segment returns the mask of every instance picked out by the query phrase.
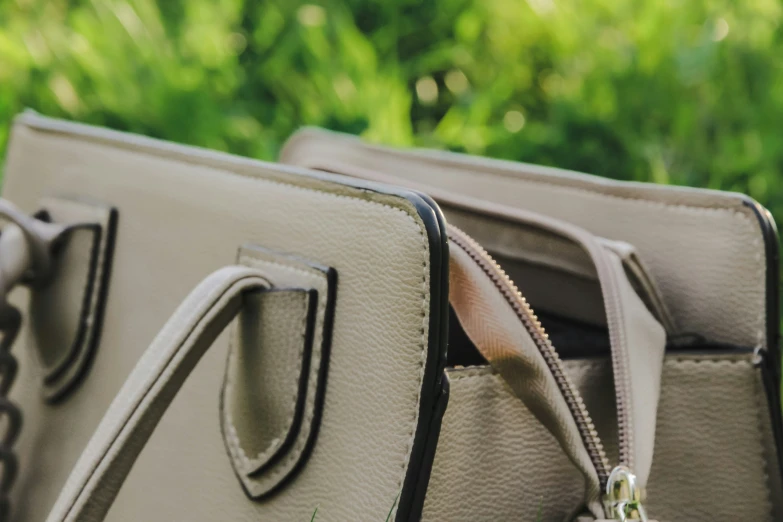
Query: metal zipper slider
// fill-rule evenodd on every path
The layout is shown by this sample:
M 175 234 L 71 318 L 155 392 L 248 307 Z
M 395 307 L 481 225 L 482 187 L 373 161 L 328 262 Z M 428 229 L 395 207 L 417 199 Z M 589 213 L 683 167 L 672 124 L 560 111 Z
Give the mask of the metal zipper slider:
M 648 518 L 643 505 L 645 498 L 645 490 L 637 484 L 637 477 L 626 466 L 617 466 L 611 471 L 606 487 L 604 502 L 606 513 L 609 518 L 623 522 L 634 520 L 641 522 L 647 522 Z

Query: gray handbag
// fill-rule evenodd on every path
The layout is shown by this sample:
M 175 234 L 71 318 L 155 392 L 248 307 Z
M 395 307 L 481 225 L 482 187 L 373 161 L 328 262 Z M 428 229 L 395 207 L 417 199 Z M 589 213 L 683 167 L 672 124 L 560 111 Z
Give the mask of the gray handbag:
M 440 152 L 388 149 L 322 130 L 307 129 L 290 138 L 277 165 L 28 114 L 16 119 L 6 163 L 1 213 L 7 220 L 0 236 L 0 288 L 8 300 L 0 309 L 7 435 L 2 444 L 4 519 L 21 521 L 308 520 L 543 520 L 771 521 L 783 519 L 777 241 L 770 214 L 742 194 L 612 181 L 571 172 Z M 14 386 L 8 376 L 19 362 Z

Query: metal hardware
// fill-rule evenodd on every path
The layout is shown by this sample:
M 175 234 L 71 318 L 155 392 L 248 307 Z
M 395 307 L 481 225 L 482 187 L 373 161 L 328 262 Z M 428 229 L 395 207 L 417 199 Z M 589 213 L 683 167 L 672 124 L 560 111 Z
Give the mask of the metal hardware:
M 647 522 L 648 518 L 643 503 L 645 499 L 645 490 L 637 484 L 637 477 L 625 466 L 617 466 L 611 471 L 606 487 L 604 502 L 604 506 L 608 517 L 623 522 L 634 520 L 641 522 Z
M 757 345 L 753 351 L 752 359 L 752 363 L 755 367 L 759 367 L 763 364 L 764 358 L 764 349 L 761 345 Z

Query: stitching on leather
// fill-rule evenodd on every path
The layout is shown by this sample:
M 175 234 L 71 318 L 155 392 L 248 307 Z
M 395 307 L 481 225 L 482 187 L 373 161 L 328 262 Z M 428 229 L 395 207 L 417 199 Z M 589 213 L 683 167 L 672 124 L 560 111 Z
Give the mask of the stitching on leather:
M 300 457 L 309 436 L 314 414 L 315 379 L 316 383 L 321 361 L 321 348 L 323 341 L 323 323 L 326 305 L 326 291 L 323 287 L 325 282 L 321 275 L 276 261 L 256 258 L 249 256 L 241 256 L 239 261 L 248 263 L 258 268 L 264 264 L 271 264 L 290 271 L 305 275 L 312 280 L 314 278 L 318 287 L 319 300 L 316 321 L 317 330 L 313 340 L 314 346 L 305 400 L 305 415 L 303 421 L 303 428 L 297 436 L 296 442 L 286 457 L 272 468 L 258 477 L 240 477 L 253 495 L 261 495 L 276 486 L 280 476 L 290 471 L 291 467 Z M 236 431 L 231 423 L 232 435 L 236 436 Z M 303 354 L 300 350 L 300 361 Z M 236 444 L 240 443 L 237 436 Z
M 112 231 L 110 230 L 111 208 L 100 212 L 99 222 L 100 230 L 99 235 L 98 256 L 91 290 L 90 301 L 88 306 L 83 344 L 75 362 L 74 369 L 81 370 L 85 364 L 89 364 L 85 357 L 95 358 L 95 354 L 89 355 L 85 348 L 99 341 L 95 339 L 96 320 L 100 303 L 105 309 L 106 301 L 100 302 L 101 293 L 107 290 L 101 286 L 108 284 L 104 279 L 104 273 L 109 262 L 108 249 L 109 243 L 113 240 L 109 236 Z M 73 377 L 73 373 L 66 378 L 68 383 Z M 93 346 L 92 350 L 97 350 Z M 89 285 L 89 281 L 85 284 Z
M 455 378 L 452 380 L 459 381 L 478 380 L 482 379 L 486 379 L 486 380 L 498 382 L 499 380 L 498 375 L 491 373 L 475 373 L 477 374 L 463 375 Z
M 308 433 L 312 423 L 314 404 L 309 398 L 313 378 L 317 379 L 321 356 L 321 346 L 323 335 L 323 316 L 325 304 L 324 291 L 318 287 L 318 312 L 316 318 L 316 325 L 318 329 L 313 340 L 313 360 L 307 380 L 308 385 L 305 397 L 305 416 L 302 428 L 307 427 L 307 431 L 299 431 L 295 444 L 287 458 L 279 465 L 286 469 L 289 462 L 301 455 L 307 437 L 302 437 L 302 433 Z M 264 264 L 271 264 L 292 272 L 302 274 L 310 278 L 317 277 L 317 284 L 322 284 L 321 278 L 317 274 L 276 261 L 255 258 L 250 256 L 240 256 L 240 261 L 253 265 L 257 268 Z M 275 450 L 267 450 L 267 455 L 257 455 L 253 465 L 259 465 L 263 463 L 258 461 L 268 458 L 268 454 Z M 294 399 L 292 414 L 296 407 L 296 401 L 298 393 L 298 381 L 294 381 L 296 385 L 294 389 Z M 300 370 L 304 354 L 304 342 L 299 349 L 299 358 Z M 304 335 L 306 316 L 304 317 L 302 335 Z M 254 482 L 261 482 L 263 477 L 258 477 Z M 284 431 L 287 432 L 290 428 L 290 422 Z M 248 481 L 255 480 L 248 477 Z M 256 485 L 251 482 L 251 487 Z M 277 476 L 273 472 L 272 476 Z
M 427 353 L 428 312 L 427 301 L 427 293 L 429 273 L 428 246 L 422 226 L 409 214 L 400 209 L 372 201 L 358 200 L 363 202 L 385 207 L 401 213 L 413 222 L 417 227 L 422 241 L 424 252 L 422 267 L 422 316 L 421 361 L 416 406 L 413 412 L 413 424 L 411 429 L 410 440 L 406 449 L 405 457 L 401 465 L 402 473 L 397 490 L 401 491 L 409 462 L 414 442 L 421 398 L 421 391 L 424 375 Z M 290 471 L 290 466 L 301 453 L 308 438 L 299 436 L 291 451 L 286 458 L 258 477 L 241 478 L 253 495 L 261 495 L 268 491 L 275 486 L 280 476 Z M 255 263 L 265 262 L 277 265 L 283 268 L 314 276 L 315 274 L 287 265 L 272 261 L 243 256 L 240 260 L 246 260 Z M 322 327 L 317 333 L 318 348 L 313 354 L 313 363 L 310 371 L 314 373 L 321 363 Z M 310 405 L 312 401 L 307 401 L 304 423 L 309 427 L 312 423 L 314 412 L 314 407 Z M 326 292 L 321 291 L 322 299 L 319 297 L 318 324 L 322 323 L 325 306 Z M 261 179 L 266 182 L 279 185 L 288 186 L 307 191 L 318 192 L 313 190 Z M 358 199 L 347 196 L 322 193 L 341 198 Z M 397 507 L 394 512 L 396 516 Z
M 90 257 L 94 249 L 102 245 L 96 245 L 96 234 L 90 230 L 91 236 L 87 253 L 87 263 L 80 263 L 79 275 L 81 292 L 78 302 L 77 329 L 78 333 L 78 323 L 82 314 L 86 313 L 85 320 L 85 335 L 80 346 L 75 343 L 67 345 L 67 353 L 58 353 L 53 365 L 42 364 L 46 374 L 45 379 L 54 374 L 59 374 L 57 381 L 50 386 L 56 389 L 63 376 L 67 376 L 68 371 L 72 365 L 72 362 L 64 363 L 65 358 L 71 361 L 77 360 L 93 325 L 91 310 L 95 292 L 90 297 L 87 292 L 90 288 Z M 101 262 L 99 258 L 95 273 L 96 283 L 100 276 Z M 90 298 L 87 304 L 86 296 Z M 80 252 L 80 259 L 84 253 Z M 80 232 L 78 230 L 70 233 Z
M 679 209 L 693 211 L 736 212 L 733 208 L 689 205 L 681 203 L 670 203 L 663 201 L 651 200 L 628 196 L 623 196 L 604 192 L 583 186 L 578 186 L 554 183 L 541 178 L 550 174 L 537 173 L 527 170 L 520 169 L 518 176 L 499 165 L 475 165 L 433 156 L 424 153 L 416 155 L 417 159 L 423 160 L 438 167 L 443 170 L 456 169 L 474 176 L 490 175 L 528 184 L 540 185 L 560 190 L 580 192 L 601 197 L 630 201 L 657 206 L 662 206 L 672 209 Z M 590 181 L 576 179 L 576 183 L 589 183 Z M 535 180 L 522 176 L 536 176 Z M 572 180 L 562 177 L 560 178 L 571 182 Z M 573 172 L 577 174 L 588 175 L 583 173 Z M 479 167 L 485 171 L 478 171 Z M 381 150 L 380 146 L 375 150 Z M 558 176 L 563 175 L 551 174 Z
M 326 304 L 326 293 L 323 289 L 319 289 L 319 300 L 316 324 L 320 326 L 314 339 L 314 347 L 308 384 L 303 425 L 307 427 L 308 431 L 300 431 L 295 443 L 289 454 L 271 469 L 257 477 L 247 477 L 246 486 L 255 495 L 261 495 L 276 486 L 281 476 L 289 473 L 293 466 L 298 460 L 307 442 L 314 415 L 314 399 L 311 399 L 311 392 L 314 396 L 316 390 L 314 385 L 317 381 L 318 373 L 321 364 L 323 336 L 323 323 Z M 293 271 L 297 269 L 290 267 Z
M 90 300 L 88 314 L 88 337 L 92 334 L 95 327 L 95 318 L 98 308 L 97 303 L 101 290 L 101 283 L 103 279 L 108 260 L 107 251 L 110 240 L 109 235 L 110 234 L 109 225 L 111 210 L 107 208 L 105 212 L 101 212 L 100 221 L 101 230 L 99 239 L 100 243 L 99 257 L 97 261 L 97 265 L 95 275 L 95 281 L 93 285 L 93 292 Z
M 756 252 L 756 258 L 758 263 L 757 276 L 762 284 L 763 294 L 763 298 L 766 299 L 767 290 L 766 289 L 766 264 L 762 258 L 766 258 L 766 253 L 760 237 L 756 236 L 753 241 L 754 248 Z M 766 320 L 766 304 L 761 309 L 757 323 L 757 334 L 756 332 L 757 347 L 764 347 Z M 777 320 L 777 318 L 773 318 L 773 320 Z
M 79 139 L 123 150 L 131 150 L 151 157 L 162 158 L 184 164 L 191 164 L 259 181 L 327 195 L 338 198 L 346 198 L 369 204 L 387 207 L 401 212 L 412 219 L 411 215 L 401 209 L 375 201 L 365 200 L 357 197 L 338 194 L 265 179 L 258 174 L 252 174 L 234 170 L 241 168 L 258 168 L 258 166 L 241 163 L 231 156 L 214 153 L 207 155 L 198 148 L 161 143 L 135 136 L 123 136 L 124 142 L 120 142 L 120 137 L 108 132 L 66 124 L 37 116 L 28 116 L 17 120 L 18 124 L 25 126 L 33 131 L 44 133 L 53 133 L 61 139 Z M 540 179 L 532 179 L 512 175 L 497 165 L 484 165 L 484 170 L 489 169 L 491 175 L 507 178 L 523 183 L 543 185 L 558 190 L 580 192 L 599 197 L 631 201 L 647 205 L 660 206 L 667 209 L 693 211 L 700 213 L 710 212 L 735 214 L 749 224 L 754 233 L 758 231 L 749 217 L 734 209 L 722 207 L 711 207 L 669 203 L 604 193 L 591 188 L 557 184 Z M 437 164 L 441 168 L 457 168 L 475 175 L 477 166 L 461 164 L 442 158 L 419 154 L 418 158 Z M 765 320 L 764 306 L 762 306 L 761 318 L 758 322 L 762 340 Z M 522 176 L 545 176 L 529 171 L 523 172 Z M 765 294 L 765 282 L 762 278 L 762 289 Z
M 422 333 L 420 376 L 411 432 L 411 438 L 404 457 L 402 477 L 398 491 L 401 490 L 414 441 L 418 418 L 427 352 L 427 342 L 429 310 L 427 306 L 429 267 L 428 247 L 424 227 L 406 210 L 376 201 L 363 199 L 359 197 L 334 193 L 266 179 L 259 174 L 252 174 L 235 170 L 242 167 L 260 169 L 257 165 L 225 164 L 230 157 L 222 158 L 208 158 L 187 156 L 188 153 L 192 155 L 194 151 L 152 149 L 151 144 L 134 142 L 122 144 L 115 141 L 116 138 L 96 136 L 87 132 L 65 132 L 65 137 L 85 139 L 114 148 L 134 151 L 151 157 L 162 158 L 182 164 L 189 164 L 207 168 L 223 175 L 228 174 L 247 178 L 259 183 L 284 187 L 297 191 L 326 196 L 335 199 L 345 199 L 372 206 L 386 208 L 402 214 L 415 224 L 424 244 L 423 271 L 422 313 L 424 326 Z M 37 128 L 47 128 L 45 124 Z M 394 508 L 394 517 L 398 508 Z M 28 124 L 31 129 L 36 127 Z M 320 354 L 318 362 L 320 366 Z
M 90 245 L 86 270 L 83 271 L 84 276 L 82 297 L 79 302 L 81 307 L 87 309 L 80 311 L 80 315 L 86 313 L 84 319 L 85 331 L 81 346 L 73 346 L 76 353 L 66 357 L 74 357 L 74 363 L 62 371 L 56 382 L 45 385 L 55 390 L 62 388 L 62 381 L 70 382 L 73 369 L 81 369 L 85 348 L 91 341 L 95 327 L 95 318 L 97 311 L 97 302 L 101 289 L 101 284 L 107 260 L 106 252 L 109 241 L 109 220 L 110 210 L 101 208 L 67 199 L 55 197 L 49 197 L 43 199 L 51 204 L 66 206 L 70 206 L 80 212 L 89 211 L 98 222 L 100 229 L 97 235 L 97 245 L 95 245 L 96 236 L 94 232 Z M 92 283 L 92 291 L 89 296 L 89 302 L 85 303 L 85 297 L 90 289 L 90 259 L 92 251 L 96 246 L 99 251 Z M 46 371 L 51 373 L 52 367 L 45 367 Z M 60 363 L 55 363 L 54 368 L 58 367 Z
M 509 176 L 503 176 L 507 178 L 512 178 L 516 181 L 527 184 L 539 185 L 566 192 L 572 192 L 585 193 L 589 195 L 603 198 L 621 200 L 643 204 L 649 206 L 657 206 L 666 208 L 667 210 L 692 212 L 696 214 L 701 213 L 712 213 L 735 214 L 740 216 L 745 220 L 752 223 L 748 217 L 735 209 L 723 207 L 699 206 L 680 203 L 671 203 L 663 201 L 651 200 L 602 192 L 584 187 L 580 187 L 569 185 L 562 185 L 541 180 L 533 180 L 520 178 Z M 525 175 L 537 175 L 530 173 L 525 173 Z M 473 174 L 482 174 L 478 173 L 473 172 Z
M 709 357 L 695 356 L 691 358 L 687 356 L 673 355 L 666 355 L 664 359 L 664 365 L 677 366 L 691 364 L 741 364 L 750 366 L 754 365 L 749 358 L 750 354 L 740 354 L 733 357 L 718 357 L 720 356 Z M 585 368 L 600 367 L 610 364 L 609 360 L 595 359 L 568 359 L 563 361 L 568 370 L 573 370 Z
M 671 366 L 682 366 L 694 364 L 733 365 L 743 365 L 751 367 L 753 366 L 752 360 L 742 357 L 738 359 L 728 358 L 691 358 L 676 356 L 666 356 L 664 360 L 664 365 Z M 460 369 L 448 368 L 449 380 L 455 380 L 466 379 L 474 377 L 479 377 L 498 376 L 488 365 L 484 367 L 480 367 Z M 608 360 L 580 360 L 573 359 L 564 361 L 567 370 L 572 371 L 581 370 L 587 368 L 595 368 L 604 366 L 610 364 Z
M 427 302 L 429 283 L 429 264 L 428 245 L 427 238 L 422 227 L 411 215 L 406 213 L 406 216 L 417 225 L 422 243 L 422 289 L 421 322 L 421 352 L 420 357 L 419 380 L 417 388 L 416 406 L 413 411 L 412 426 L 410 432 L 410 437 L 405 454 L 405 457 L 401 466 L 401 476 L 398 484 L 397 491 L 401 493 L 404 482 L 414 443 L 419 414 L 424 376 L 427 356 L 427 344 L 429 316 Z M 395 503 L 393 510 L 393 515 L 396 520 L 399 503 Z
M 498 374 L 494 372 L 490 366 L 483 366 L 485 367 L 480 367 L 461 369 L 447 369 L 449 379 L 453 381 L 458 380 L 465 380 L 480 377 L 498 377 Z
M 476 157 L 476 159 L 490 162 L 480 165 L 443 156 L 433 155 L 422 149 L 409 149 L 402 151 L 390 151 L 384 147 L 360 142 L 350 148 L 358 148 L 376 154 L 381 154 L 398 162 L 411 163 L 406 156 L 412 157 L 419 162 L 425 162 L 442 170 L 459 170 L 473 176 L 492 176 L 511 180 L 515 182 L 541 185 L 558 189 L 578 191 L 602 197 L 633 201 L 648 204 L 660 205 L 673 208 L 681 208 L 691 210 L 732 211 L 723 207 L 706 207 L 677 203 L 677 204 L 606 193 L 595 189 L 585 187 L 553 183 L 540 178 L 549 174 L 539 173 L 524 169 L 525 165 L 515 164 L 519 174 L 510 172 L 508 167 L 492 163 L 508 161 L 504 160 Z M 345 161 L 338 157 L 308 157 L 297 150 L 297 141 L 312 141 L 319 142 L 321 138 L 300 134 L 292 139 L 287 148 L 290 163 L 307 168 L 319 168 L 344 167 Z M 559 170 L 555 167 L 540 166 L 546 169 Z M 577 183 L 589 183 L 589 181 L 576 179 Z M 537 176 L 536 180 L 522 176 Z M 571 171 L 573 173 L 588 176 L 587 174 Z M 364 164 L 361 168 L 368 168 Z M 558 176 L 562 174 L 550 174 Z
M 317 277 L 320 284 L 323 278 L 319 274 L 294 266 L 283 263 L 279 261 L 267 259 L 258 258 L 247 255 L 242 255 L 239 259 L 240 263 L 245 262 L 255 265 L 256 269 L 261 264 L 269 264 L 277 266 L 283 269 L 305 275 L 309 277 Z
M 752 361 L 748 358 L 741 358 L 737 359 L 731 358 L 721 358 L 717 357 L 711 358 L 688 358 L 677 356 L 672 357 L 667 357 L 663 360 L 665 365 L 669 365 L 676 366 L 680 365 L 701 364 L 726 365 L 742 365 L 753 366 Z
M 99 447 L 96 455 L 90 457 L 84 482 L 77 485 L 76 492 L 64 501 L 63 519 L 67 519 L 75 509 L 83 509 L 84 505 L 92 501 L 96 491 L 105 486 L 101 483 L 93 484 L 97 473 L 98 479 L 103 476 L 98 470 L 105 461 L 111 458 L 113 453 L 122 448 L 122 443 L 117 442 L 130 424 L 130 436 L 139 425 L 138 418 L 132 425 L 131 422 L 156 385 L 162 380 L 171 378 L 172 369 L 170 365 L 179 363 L 188 340 L 196 331 L 203 330 L 203 322 L 214 310 L 222 308 L 227 300 L 233 296 L 237 288 L 241 291 L 246 287 L 251 288 L 253 284 L 248 285 L 246 281 L 263 280 L 266 286 L 270 286 L 266 279 L 258 275 L 246 275 L 229 283 L 228 285 L 210 289 L 203 298 L 206 301 L 212 301 L 212 305 L 203 312 L 190 326 L 186 333 L 175 336 L 177 346 L 162 360 L 156 360 L 148 375 L 144 376 L 141 386 L 143 390 L 137 400 L 131 405 L 130 412 L 120 418 L 111 431 L 110 438 L 106 445 Z M 78 473 L 81 466 L 81 459 L 77 464 L 74 473 Z M 52 510 L 57 509 L 60 498 Z M 84 491 L 88 491 L 86 499 Z
M 406 475 L 410 457 L 413 448 L 421 398 L 422 384 L 426 365 L 427 349 L 428 320 L 427 293 L 429 274 L 428 246 L 424 232 L 420 224 L 411 216 L 400 209 L 373 202 L 368 202 L 387 207 L 400 212 L 417 225 L 422 242 L 424 252 L 422 266 L 422 322 L 421 353 L 416 405 L 413 412 L 413 422 L 410 434 L 410 439 L 406 449 L 405 457 L 401 465 L 402 471 L 397 490 L 400 491 Z M 303 437 L 298 439 L 294 448 L 284 461 L 276 465 L 275 469 L 269 471 L 258 477 L 250 478 L 253 482 L 248 485 L 254 495 L 262 494 L 273 486 L 264 487 L 263 483 L 275 482 L 281 474 L 288 472 L 291 462 L 300 454 L 307 439 Z M 309 408 L 306 413 L 305 423 L 309 426 L 312 422 L 314 408 Z M 313 370 L 320 365 L 321 353 L 320 349 L 313 355 L 314 359 Z M 319 318 L 321 321 L 325 308 L 326 295 L 323 302 L 319 299 Z M 307 272 L 272 261 L 266 261 L 293 270 L 298 270 L 303 273 Z M 319 349 L 322 341 L 322 329 L 318 330 Z M 263 261 L 255 258 L 248 258 L 253 262 Z M 394 516 L 398 508 L 394 508 Z
M 766 496 L 768 507 L 769 520 L 774 520 L 774 508 L 772 494 L 771 480 L 769 466 L 770 455 L 768 455 L 764 433 L 764 424 L 762 418 L 762 414 L 770 412 L 766 404 L 766 393 L 762 393 L 762 387 L 758 381 L 757 374 L 754 372 L 754 393 L 757 407 L 756 412 L 757 425 L 760 451 L 760 455 L 762 462 L 762 471 L 767 492 Z
M 102 281 L 108 258 L 107 254 L 107 250 L 110 238 L 108 237 L 111 231 L 109 229 L 109 216 L 111 211 L 107 210 L 106 214 L 101 216 L 101 245 L 99 253 L 98 264 L 95 275 L 96 286 L 90 301 L 89 322 L 89 329 L 91 330 L 95 328 L 94 320 L 97 310 L 96 302 L 100 292 L 100 282 Z
M 293 387 L 292 400 L 289 404 L 285 424 L 281 427 L 280 434 L 272 440 L 267 448 L 258 452 L 254 457 L 249 458 L 243 448 L 231 414 L 231 407 L 224 407 L 223 411 L 228 433 L 226 433 L 233 457 L 238 458 L 244 467 L 244 472 L 250 472 L 252 467 L 260 466 L 276 451 L 291 427 L 298 397 L 299 383 L 298 377 L 302 367 L 303 362 L 304 342 L 301 342 L 298 351 L 297 379 L 293 379 Z M 230 396 L 234 388 L 233 373 L 229 370 L 226 374 L 226 387 L 225 392 L 226 396 Z M 234 363 L 237 357 L 232 334 L 230 342 L 231 363 Z M 301 336 L 304 341 L 306 333 L 307 314 L 303 313 L 301 329 Z M 249 258 L 240 258 L 247 263 Z
M 664 202 L 606 193 L 586 187 L 553 183 L 540 179 L 530 179 L 513 175 L 500 169 L 496 166 L 489 165 L 481 167 L 489 170 L 489 174 L 518 182 L 522 184 L 530 184 L 545 187 L 556 191 L 569 192 L 603 198 L 632 202 L 649 206 L 656 206 L 674 212 L 685 212 L 693 214 L 715 214 L 730 215 L 737 218 L 750 228 L 754 238 L 753 243 L 757 263 L 756 268 L 757 278 L 761 285 L 763 294 L 766 295 L 766 281 L 765 272 L 766 268 L 761 260 L 764 252 L 758 225 L 749 216 L 733 208 L 700 206 Z M 461 164 L 457 162 L 451 162 L 421 154 L 419 158 L 444 170 L 450 168 L 456 168 L 473 176 L 485 174 L 477 171 L 477 166 Z M 759 316 L 756 320 L 756 341 L 759 346 L 763 346 L 765 333 L 766 313 L 766 306 L 762 303 Z M 306 157 L 301 166 L 313 168 L 346 168 L 344 162 L 339 159 L 327 159 L 325 167 L 318 167 L 325 163 L 322 159 L 315 162 L 308 162 Z M 522 171 L 522 176 L 542 176 L 543 174 Z

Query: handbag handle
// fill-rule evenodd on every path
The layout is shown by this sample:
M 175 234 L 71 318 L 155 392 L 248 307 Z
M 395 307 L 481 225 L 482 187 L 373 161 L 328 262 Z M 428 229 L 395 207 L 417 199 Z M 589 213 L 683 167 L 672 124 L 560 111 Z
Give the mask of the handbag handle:
M 231 265 L 218 270 L 205 278 L 184 300 L 158 334 L 141 358 L 112 403 L 67 481 L 47 520 L 51 522 L 97 522 L 103 520 L 133 464 L 161 418 L 194 367 L 218 336 L 242 309 L 244 296 L 249 292 L 270 290 L 271 286 L 260 270 L 236 265 Z
M 160 419 L 193 368 L 223 329 L 230 323 L 241 309 L 244 295 L 248 291 L 268 290 L 271 286 L 260 270 L 238 266 L 229 266 L 215 272 L 199 284 L 183 302 L 156 337 L 124 384 L 79 460 L 48 517 L 48 522 L 98 522 L 105 517 L 130 469 Z M 476 344 L 487 358 L 500 372 L 535 413 L 546 401 L 530 401 L 525 391 L 536 388 L 527 386 L 519 365 L 507 364 L 521 353 L 504 353 L 494 351 L 481 341 Z M 573 429 L 559 433 L 558 439 L 569 454 L 581 467 L 592 486 L 592 510 L 597 516 L 600 512 L 597 502 L 597 481 L 584 452 L 573 437 Z M 460 300 L 458 292 L 471 290 L 470 285 L 456 284 L 453 279 L 451 301 L 462 321 L 466 310 L 481 311 L 482 302 L 474 297 Z M 456 249 L 452 249 L 452 274 L 459 274 L 465 260 L 455 256 Z M 520 339 L 518 330 L 512 328 L 503 332 Z M 619 276 L 618 265 L 611 265 L 613 277 Z M 465 332 L 475 334 L 475 329 L 468 325 Z M 494 339 L 499 339 L 497 330 L 490 330 Z M 551 401 L 556 396 L 544 394 L 544 398 Z M 503 321 L 504 328 L 514 322 Z M 563 421 L 562 408 L 557 419 Z M 538 368 L 539 376 L 548 379 Z M 621 296 L 619 307 L 625 304 Z

